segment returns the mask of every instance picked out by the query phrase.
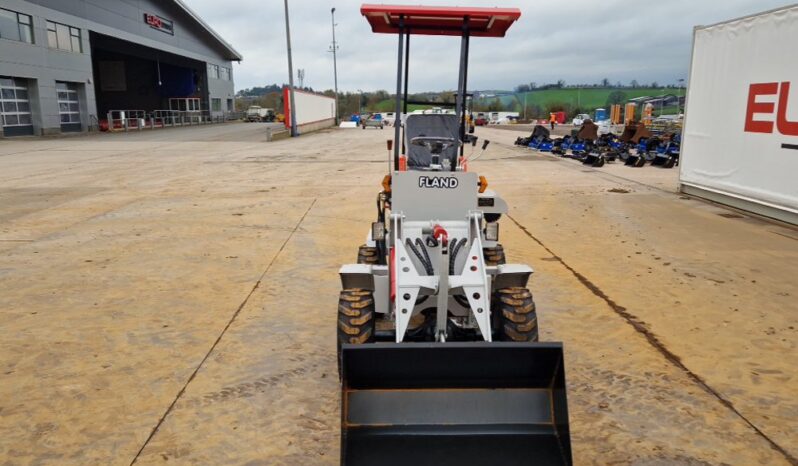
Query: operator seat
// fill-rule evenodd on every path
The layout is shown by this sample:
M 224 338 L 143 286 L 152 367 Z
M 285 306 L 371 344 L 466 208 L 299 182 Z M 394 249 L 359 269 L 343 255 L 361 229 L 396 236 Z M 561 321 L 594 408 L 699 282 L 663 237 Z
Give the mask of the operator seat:
M 408 170 L 422 170 L 430 167 L 432 160 L 432 155 L 426 147 L 410 144 L 411 140 L 416 137 L 434 137 L 451 138 L 459 142 L 459 128 L 458 119 L 455 114 L 409 114 L 405 120 L 406 147 L 408 154 Z M 445 160 L 449 161 L 449 167 L 456 167 L 459 144 L 453 144 L 442 152 L 440 156 L 441 164 Z

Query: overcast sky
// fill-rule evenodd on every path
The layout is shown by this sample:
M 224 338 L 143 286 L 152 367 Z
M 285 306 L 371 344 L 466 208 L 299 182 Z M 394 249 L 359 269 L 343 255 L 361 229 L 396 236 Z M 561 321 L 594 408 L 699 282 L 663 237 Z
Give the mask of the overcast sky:
M 522 0 L 472 1 L 429 0 L 431 5 L 486 6 L 518 7 L 522 12 L 520 20 L 513 25 L 505 38 L 472 38 L 468 89 L 512 89 L 516 84 L 533 82 L 544 84 L 562 79 L 569 83 L 595 83 L 606 77 L 613 83 L 633 80 L 668 84 L 687 77 L 693 26 L 718 22 L 786 5 L 785 1 L 763 0 L 568 0 L 564 1 Z M 359 12 L 360 0 L 289 0 L 294 71 L 305 69 L 305 85 L 321 91 L 333 87 L 332 53 L 327 52 L 332 39 L 330 9 L 335 6 L 336 37 L 339 44 L 338 61 L 339 90 L 393 90 L 395 86 L 397 40 L 395 35 L 374 34 Z M 275 83 L 281 84 L 288 81 L 283 0 L 186 0 L 184 1 L 243 55 L 243 62 L 234 65 L 236 89 Z M 457 38 L 412 36 L 411 41 L 410 92 L 448 90 L 457 88 L 457 65 L 459 42 Z M 422 0 L 392 0 L 388 4 L 423 4 Z

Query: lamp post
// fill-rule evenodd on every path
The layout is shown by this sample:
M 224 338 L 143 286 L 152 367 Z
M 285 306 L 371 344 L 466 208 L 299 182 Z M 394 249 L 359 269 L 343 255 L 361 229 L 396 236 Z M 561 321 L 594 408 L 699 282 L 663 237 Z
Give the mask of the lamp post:
M 336 54 L 338 47 L 336 42 L 335 33 L 335 28 L 336 24 L 334 18 L 335 7 L 331 8 L 332 24 L 332 44 L 329 50 L 333 53 L 334 69 L 334 81 L 335 103 L 335 122 L 337 126 L 339 123 L 338 97 L 337 78 L 337 59 Z
M 294 92 L 293 70 L 292 63 L 292 56 L 290 34 L 288 0 L 284 0 L 286 32 L 288 64 L 289 84 L 289 100 L 290 114 L 291 134 L 292 138 L 298 136 L 298 133 L 296 121 L 296 114 Z
M 359 92 L 358 109 L 358 115 L 359 117 L 362 113 L 362 107 L 363 91 L 360 89 L 356 90 Z

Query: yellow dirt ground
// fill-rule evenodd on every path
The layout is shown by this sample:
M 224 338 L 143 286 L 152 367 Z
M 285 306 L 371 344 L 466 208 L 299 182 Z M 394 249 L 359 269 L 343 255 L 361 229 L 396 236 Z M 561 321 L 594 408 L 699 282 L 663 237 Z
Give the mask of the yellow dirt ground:
M 335 130 L 267 144 L 263 125 L 233 124 L 135 134 L 0 141 L 0 464 L 164 464 L 333 465 L 339 462 L 339 409 L 335 354 L 335 315 L 340 264 L 352 261 L 375 214 L 375 196 L 387 165 L 385 143 L 392 130 Z M 511 147 L 517 132 L 478 128 L 478 135 L 493 140 L 488 156 L 472 164 L 511 205 L 511 214 L 502 219 L 502 241 L 510 262 L 530 263 L 543 340 L 564 341 L 574 464 L 695 465 L 795 465 L 798 454 L 798 385 L 796 339 L 798 311 L 798 232 L 675 194 L 677 170 L 607 166 L 597 169 Z

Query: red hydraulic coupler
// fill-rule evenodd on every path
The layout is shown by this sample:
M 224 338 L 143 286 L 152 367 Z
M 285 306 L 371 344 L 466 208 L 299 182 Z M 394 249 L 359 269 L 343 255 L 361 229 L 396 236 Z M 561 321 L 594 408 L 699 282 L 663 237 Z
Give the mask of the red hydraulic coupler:
M 446 230 L 440 225 L 437 224 L 433 226 L 433 237 L 438 240 L 441 241 L 443 246 L 446 247 L 448 246 L 448 234 Z

